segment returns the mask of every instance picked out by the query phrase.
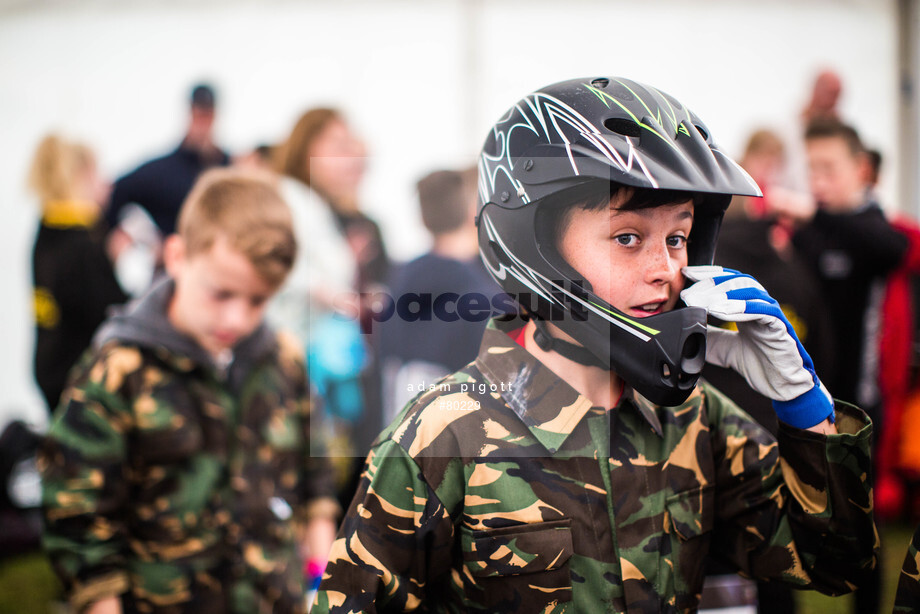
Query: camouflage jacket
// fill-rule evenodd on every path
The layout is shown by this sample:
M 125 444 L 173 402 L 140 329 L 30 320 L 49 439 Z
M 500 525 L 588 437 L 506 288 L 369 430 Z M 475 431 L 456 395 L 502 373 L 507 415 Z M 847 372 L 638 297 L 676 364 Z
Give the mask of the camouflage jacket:
M 920 527 L 917 527 L 907 551 L 898 582 L 893 613 L 915 613 L 920 611 Z
M 679 408 L 658 407 L 628 390 L 612 412 L 593 405 L 505 334 L 521 321 L 490 323 L 477 360 L 416 398 L 380 437 L 368 457 L 362 483 L 341 526 L 312 612 L 579 612 L 683 612 L 697 609 L 708 552 L 749 576 L 777 579 L 835 594 L 850 591 L 875 564 L 877 541 L 871 510 L 869 420 L 860 410 L 839 406 L 836 418 L 841 435 L 826 436 L 782 426 L 778 442 L 716 390 L 703 383 Z
M 305 369 L 299 348 L 263 327 L 236 346 L 233 361 L 224 373 L 217 369 L 199 347 L 170 327 L 164 315 L 172 285 L 160 286 L 126 316 L 110 320 L 100 333 L 102 346 L 84 357 L 61 401 L 40 457 L 46 525 L 45 546 L 76 610 L 105 596 L 121 594 L 125 612 L 302 612 L 303 606 L 302 567 L 295 552 L 294 519 L 337 514 L 324 458 L 310 455 L 310 401 Z

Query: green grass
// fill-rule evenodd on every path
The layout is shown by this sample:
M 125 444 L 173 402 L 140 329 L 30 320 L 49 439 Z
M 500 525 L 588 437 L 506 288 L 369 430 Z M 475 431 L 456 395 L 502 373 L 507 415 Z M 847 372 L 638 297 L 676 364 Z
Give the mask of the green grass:
M 40 553 L 33 553 L 8 559 L 0 562 L 0 614 L 51 614 L 58 611 L 56 604 L 62 589 L 45 556 Z

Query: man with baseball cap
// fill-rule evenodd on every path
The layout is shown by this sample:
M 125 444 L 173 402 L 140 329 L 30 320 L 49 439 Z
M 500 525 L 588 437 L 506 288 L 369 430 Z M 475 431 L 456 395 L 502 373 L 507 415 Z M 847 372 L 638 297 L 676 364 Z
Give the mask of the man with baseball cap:
M 195 181 L 201 172 L 211 167 L 229 165 L 229 156 L 214 143 L 213 136 L 216 102 L 215 92 L 211 85 L 204 83 L 195 84 L 191 91 L 188 129 L 179 146 L 168 154 L 149 160 L 117 180 L 114 185 L 106 215 L 109 227 L 115 230 L 110 238 L 110 253 L 116 258 L 122 248 L 132 241 L 126 233 L 118 229 L 127 205 L 136 204 L 148 212 L 162 238 L 173 233 L 179 209 Z

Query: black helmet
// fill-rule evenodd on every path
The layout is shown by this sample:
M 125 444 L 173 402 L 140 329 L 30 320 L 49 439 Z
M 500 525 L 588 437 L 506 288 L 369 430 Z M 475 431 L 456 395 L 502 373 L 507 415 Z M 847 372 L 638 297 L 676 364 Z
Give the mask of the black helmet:
M 688 244 L 689 265 L 712 264 L 720 222 L 733 194 L 760 196 L 760 190 L 747 173 L 717 148 L 702 120 L 672 97 L 656 89 L 626 79 L 607 77 L 569 80 L 543 88 L 519 101 L 495 124 L 485 142 L 479 161 L 479 187 L 478 234 L 481 257 L 493 278 L 512 296 L 531 296 L 536 302 L 528 307 L 537 320 L 550 320 L 584 347 L 592 361 L 579 360 L 570 350 L 562 353 L 583 362 L 613 370 L 642 395 L 660 405 L 677 405 L 687 398 L 697 382 L 705 360 L 706 311 L 702 309 L 685 307 L 638 320 L 620 311 L 593 293 L 589 284 L 557 254 L 553 229 L 546 229 L 547 209 L 576 202 L 602 182 L 643 188 L 692 192 L 695 198 L 694 221 Z M 547 347 L 554 347 L 546 334 L 536 339 Z

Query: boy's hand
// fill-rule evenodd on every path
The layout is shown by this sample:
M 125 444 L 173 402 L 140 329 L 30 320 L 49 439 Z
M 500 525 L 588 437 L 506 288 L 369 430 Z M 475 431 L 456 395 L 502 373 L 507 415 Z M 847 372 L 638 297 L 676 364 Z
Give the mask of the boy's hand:
M 818 206 L 810 194 L 793 191 L 779 186 L 771 186 L 769 188 L 769 198 L 764 198 L 768 213 L 789 220 L 795 224 L 804 224 L 809 222 L 814 216 Z
M 110 596 L 93 603 L 85 609 L 85 614 L 122 614 L 122 609 L 120 597 L 115 596 Z
M 707 335 L 706 358 L 708 362 L 733 369 L 744 377 L 752 388 L 774 401 L 773 405 L 779 419 L 797 428 L 810 428 L 829 418 L 833 420 L 833 403 L 829 394 L 816 375 L 812 361 L 777 303 L 755 279 L 739 272 L 717 266 L 684 267 L 683 274 L 695 283 L 681 292 L 681 297 L 688 306 L 704 307 L 713 317 L 737 324 L 737 332 L 710 326 Z

